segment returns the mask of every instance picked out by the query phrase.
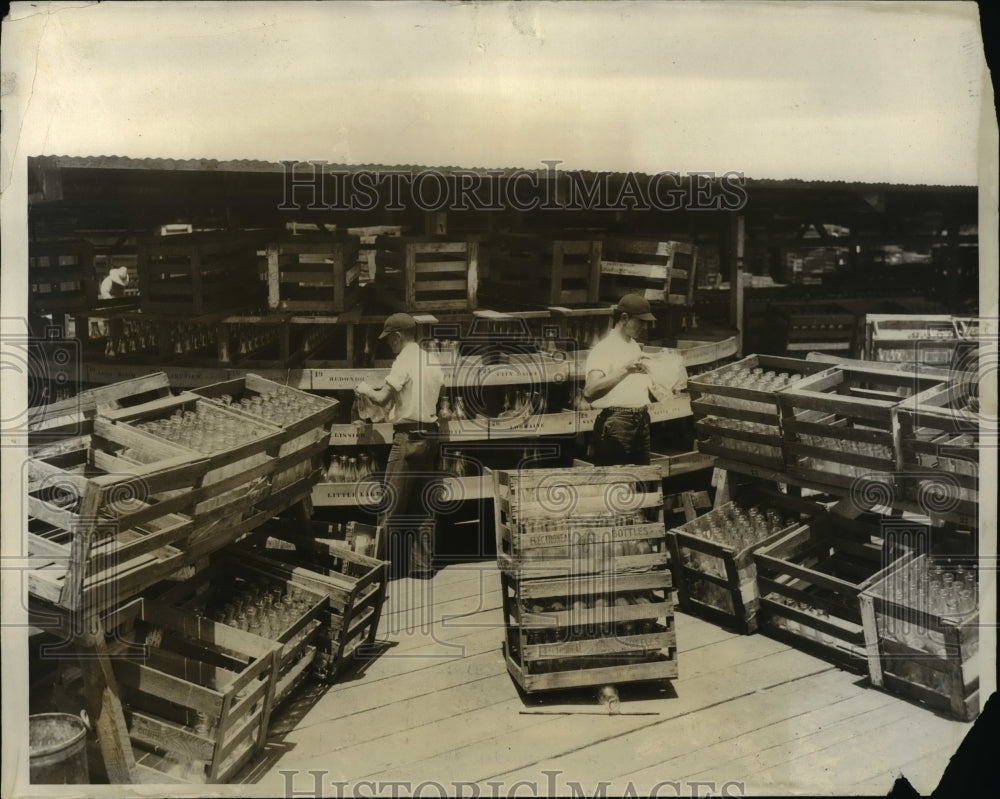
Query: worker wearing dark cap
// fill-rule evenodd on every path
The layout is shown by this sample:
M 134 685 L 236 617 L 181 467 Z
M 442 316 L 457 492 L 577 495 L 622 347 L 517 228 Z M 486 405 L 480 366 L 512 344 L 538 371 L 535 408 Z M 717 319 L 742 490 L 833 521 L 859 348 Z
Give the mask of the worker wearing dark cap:
M 650 419 L 648 410 L 652 383 L 638 338 L 642 337 L 649 323 L 656 322 L 647 300 L 637 294 L 625 294 L 614 309 L 614 328 L 590 352 L 586 362 L 584 396 L 599 413 L 593 435 L 595 465 L 601 466 L 626 464 L 647 465 L 650 460 Z
M 379 338 L 386 340 L 396 358 L 383 386 L 376 389 L 364 381 L 356 387 L 355 392 L 388 409 L 388 417 L 393 425 L 393 440 L 385 472 L 385 482 L 388 506 L 378 521 L 394 549 L 402 543 L 392 537 L 399 533 L 410 539 L 408 573 L 413 577 L 425 579 L 433 576 L 434 515 L 428 507 L 425 487 L 434 480 L 439 444 L 436 410 L 444 379 L 441 368 L 429 358 L 416 341 L 417 323 L 410 314 L 396 313 L 387 318 Z M 394 561 L 397 574 L 403 565 Z M 405 548 L 398 552 L 405 557 Z

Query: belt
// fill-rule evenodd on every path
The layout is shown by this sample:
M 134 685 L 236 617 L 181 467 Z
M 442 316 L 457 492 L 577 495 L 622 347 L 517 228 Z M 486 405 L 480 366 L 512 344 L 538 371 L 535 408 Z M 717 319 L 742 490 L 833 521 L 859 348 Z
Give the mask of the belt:
M 619 407 L 609 407 L 600 410 L 599 418 L 605 418 L 611 415 L 634 416 L 640 416 L 649 417 L 648 408 L 644 407 L 637 408 Z
M 403 423 L 398 423 L 393 425 L 393 429 L 395 433 L 430 432 L 438 432 L 439 428 L 438 424 L 434 422 L 407 422 Z

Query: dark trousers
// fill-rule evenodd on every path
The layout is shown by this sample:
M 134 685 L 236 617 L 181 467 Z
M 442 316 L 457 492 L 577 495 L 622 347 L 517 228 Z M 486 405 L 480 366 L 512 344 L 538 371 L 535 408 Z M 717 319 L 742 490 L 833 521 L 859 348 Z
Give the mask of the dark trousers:
M 440 477 L 436 467 L 439 444 L 436 433 L 395 432 L 385 472 L 386 509 L 379 515 L 379 523 L 383 528 L 383 539 L 388 547 L 388 558 L 392 563 L 393 574 L 399 575 L 409 571 L 430 571 L 433 567 L 434 533 L 435 523 L 433 509 L 435 485 Z
M 646 465 L 650 464 L 650 424 L 648 412 L 642 411 L 634 412 L 602 411 L 597 420 L 594 431 L 594 463 L 598 466 L 623 465 L 627 464 Z

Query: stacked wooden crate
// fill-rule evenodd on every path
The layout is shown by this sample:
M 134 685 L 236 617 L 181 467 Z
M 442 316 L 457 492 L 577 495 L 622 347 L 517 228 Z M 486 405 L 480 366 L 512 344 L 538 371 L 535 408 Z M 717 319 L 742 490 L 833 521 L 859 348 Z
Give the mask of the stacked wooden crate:
M 856 330 L 856 317 L 845 309 L 832 303 L 814 304 L 809 303 L 795 304 L 778 303 L 768 305 L 768 323 L 769 335 L 764 337 L 770 351 L 776 354 L 816 351 L 850 354 L 854 345 Z
M 157 598 L 157 602 L 171 605 L 230 628 L 239 629 L 280 645 L 276 667 L 276 678 L 272 706 L 282 703 L 304 677 L 314 660 L 327 611 L 327 593 L 310 590 L 271 564 L 242 557 L 240 549 L 231 547 L 217 553 L 210 568 L 204 569 L 190 579 L 175 585 Z
M 490 252 L 489 271 L 484 290 L 499 300 L 513 301 L 522 306 L 529 303 L 544 307 L 557 306 L 569 306 L 599 302 L 600 296 L 602 241 L 590 239 L 550 239 L 528 234 L 505 234 L 497 239 Z
M 259 270 L 254 239 L 246 234 L 205 232 L 145 239 L 139 242 L 137 251 L 140 286 L 140 306 L 144 312 L 197 316 L 214 312 L 262 305 L 267 295 Z
M 130 736 L 138 763 L 163 774 L 163 781 L 226 783 L 264 747 L 275 690 L 280 646 L 261 637 L 155 601 L 137 599 L 106 616 L 103 626 L 113 634 L 111 663 L 121 692 Z
M 829 367 L 821 362 L 762 355 L 751 355 L 739 361 L 689 379 L 688 384 L 691 397 L 699 450 L 705 453 L 783 472 L 785 460 L 777 399 L 778 391 L 805 375 L 810 375 Z M 755 370 L 760 379 L 769 374 L 779 378 L 774 388 L 753 388 Z M 747 371 L 751 373 L 751 380 L 746 378 Z
M 861 594 L 861 607 L 868 654 L 869 673 L 872 684 L 893 693 L 923 702 L 962 721 L 973 721 L 980 712 L 979 681 L 981 667 L 979 653 L 979 615 L 977 563 L 947 563 L 922 554 L 916 557 L 901 559 L 878 581 L 866 587 Z
M 756 632 L 760 601 L 753 553 L 785 536 L 801 523 L 799 512 L 790 510 L 785 503 L 767 502 L 758 497 L 749 496 L 714 509 L 705 515 L 668 531 L 674 580 L 677 590 L 679 608 L 685 612 L 703 617 L 746 634 Z M 745 514 L 757 510 L 763 519 L 745 533 L 737 529 L 736 511 Z
M 81 423 L 88 432 L 37 448 L 28 463 L 27 503 L 29 519 L 28 552 L 36 561 L 28 576 L 30 593 L 66 608 L 100 610 L 130 598 L 191 559 L 191 543 L 213 527 L 221 517 L 249 509 L 249 498 L 237 495 L 200 514 L 195 511 L 211 492 L 202 485 L 210 463 L 194 452 L 99 418 Z
M 332 681 L 365 657 L 364 647 L 374 642 L 386 595 L 388 562 L 353 551 L 345 541 L 316 537 L 301 530 L 301 525 L 282 519 L 274 519 L 256 534 L 232 550 L 241 563 L 266 569 L 312 591 L 327 596 L 328 605 L 321 619 L 323 623 L 317 644 L 317 676 Z M 349 537 L 362 534 L 376 540 L 376 529 L 370 526 L 352 522 Z M 321 525 L 313 524 L 311 531 L 319 534 Z
M 177 395 L 115 410 L 107 409 L 100 414 L 107 420 L 131 430 L 143 432 L 162 441 L 172 441 L 190 453 L 196 453 L 209 459 L 209 468 L 201 483 L 209 494 L 195 507 L 195 513 L 202 514 L 242 496 L 251 495 L 253 506 L 266 499 L 271 493 L 271 478 L 279 464 L 278 451 L 286 435 L 280 427 L 259 421 L 191 392 L 182 392 Z M 239 522 L 239 517 L 226 518 L 225 523 Z
M 977 382 L 978 374 L 957 372 L 948 383 L 933 386 L 900 403 L 895 409 L 899 432 L 898 464 L 904 497 L 935 516 L 946 516 L 962 523 L 977 524 L 979 502 L 979 450 L 981 425 L 988 422 L 980 411 Z
M 37 312 L 51 311 L 62 312 L 82 309 L 96 305 L 98 286 L 94 266 L 93 248 L 88 241 L 79 239 L 49 242 L 32 242 L 29 246 L 28 278 L 29 286 L 28 302 L 30 308 Z
M 812 483 L 865 493 L 883 493 L 882 504 L 891 504 L 896 492 L 896 463 L 894 427 L 894 410 L 906 397 L 945 384 L 948 377 L 857 365 L 837 365 L 811 375 L 782 390 L 777 396 L 781 414 L 781 425 L 789 473 Z
M 964 336 L 964 327 L 958 318 L 948 315 L 918 314 L 868 314 L 865 319 L 865 356 L 868 360 L 887 363 L 903 364 L 912 367 L 950 368 L 961 349 Z
M 618 238 L 605 241 L 601 269 L 600 298 L 607 301 L 617 302 L 623 294 L 636 293 L 651 302 L 693 307 L 697 265 L 697 249 L 693 244 L 675 241 L 663 241 Z
M 299 312 L 343 313 L 357 304 L 360 294 L 358 252 L 360 241 L 357 236 L 312 234 L 296 236 L 288 235 L 267 245 L 268 307 L 272 309 Z
M 222 403 L 240 414 L 245 414 L 257 422 L 272 425 L 282 430 L 284 434 L 276 455 L 277 459 L 270 482 L 270 496 L 257 506 L 277 511 L 294 504 L 307 496 L 320 478 L 329 438 L 330 428 L 338 413 L 338 402 L 277 383 L 254 374 L 248 374 L 242 377 L 196 389 L 192 393 Z
M 655 467 L 623 466 L 617 467 L 499 471 L 494 474 L 494 501 L 498 559 L 501 575 L 506 632 L 504 650 L 508 671 L 525 692 L 675 678 L 678 672 L 673 609 L 673 590 L 664 530 L 660 471 Z
M 796 527 L 784 536 L 753 553 L 760 597 L 759 624 L 762 632 L 852 671 L 867 672 L 867 653 L 861 615 L 859 594 L 882 577 L 883 569 L 903 552 L 892 545 L 886 545 L 878 528 L 831 513 L 817 517 L 810 523 Z
M 477 239 L 453 240 L 445 236 L 405 237 L 380 236 L 378 240 L 377 271 L 375 282 L 379 296 L 389 305 L 405 312 L 456 310 L 460 312 L 477 308 L 478 297 L 479 243 Z

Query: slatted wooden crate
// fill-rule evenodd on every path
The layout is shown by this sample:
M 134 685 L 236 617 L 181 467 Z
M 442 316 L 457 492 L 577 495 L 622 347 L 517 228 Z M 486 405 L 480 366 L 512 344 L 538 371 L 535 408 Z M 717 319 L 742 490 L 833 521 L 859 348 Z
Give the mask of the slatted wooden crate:
M 937 314 L 906 315 L 898 314 L 867 314 L 865 321 L 865 357 L 872 361 L 905 364 L 916 367 L 948 368 L 954 360 L 957 348 L 961 347 L 963 329 L 959 320 L 953 316 Z
M 601 263 L 600 296 L 603 300 L 617 302 L 623 294 L 638 293 L 650 302 L 693 307 L 697 265 L 697 246 L 685 242 L 614 238 L 604 243 L 603 259 Z
M 195 233 L 191 234 L 144 239 L 139 242 L 137 251 L 140 282 L 140 306 L 144 312 L 196 316 L 215 312 L 262 305 L 266 297 L 266 284 L 261 280 L 254 241 L 247 235 L 223 233 Z
M 899 468 L 904 496 L 934 515 L 944 516 L 964 524 L 976 524 L 978 519 L 979 491 L 980 425 L 989 422 L 980 413 L 974 382 L 978 376 L 958 374 L 954 380 L 930 388 L 899 404 L 895 410 L 899 429 Z
M 530 469 L 494 472 L 494 506 L 498 564 L 502 570 L 525 577 L 539 577 L 573 574 L 598 574 L 609 571 L 641 571 L 666 568 L 668 559 L 663 522 L 663 501 L 660 469 L 654 466 L 620 466 L 616 467 L 582 467 L 570 469 Z
M 327 642 L 319 644 L 318 661 L 320 675 L 333 681 L 365 656 L 364 647 L 372 644 L 375 638 L 386 594 L 388 562 L 351 551 L 345 542 L 315 537 L 301 530 L 300 523 L 276 519 L 237 548 L 241 561 L 250 565 L 258 565 L 314 591 L 329 596 L 329 611 L 321 637 L 325 636 Z M 351 522 L 358 531 L 375 538 L 375 527 Z M 319 526 L 314 524 L 313 529 L 319 532 Z
M 358 251 L 360 242 L 358 236 L 309 234 L 304 236 L 286 236 L 267 245 L 268 307 L 272 309 L 300 312 L 342 313 L 353 307 L 360 297 Z
M 319 636 L 328 612 L 328 594 L 306 588 L 265 563 L 246 561 L 234 549 L 228 548 L 217 554 L 210 568 L 202 570 L 192 578 L 175 585 L 156 597 L 158 602 L 171 605 L 231 628 L 243 629 L 280 645 L 273 702 L 274 707 L 286 699 L 306 674 L 316 655 Z M 244 623 L 238 620 L 234 606 L 240 603 L 248 604 L 259 598 L 262 604 L 253 603 L 260 613 L 263 606 L 265 624 Z M 277 591 L 280 602 L 277 606 L 265 602 L 265 595 Z
M 271 480 L 276 468 L 288 469 L 292 464 L 282 462 L 278 452 L 286 436 L 281 428 L 249 417 L 191 392 L 183 392 L 178 395 L 155 400 L 138 405 L 104 412 L 104 417 L 118 425 L 123 425 L 163 440 L 171 440 L 193 452 L 202 454 L 209 459 L 209 469 L 201 484 L 213 491 L 212 497 L 195 507 L 195 514 L 209 508 L 222 498 L 250 490 L 258 491 L 260 500 L 266 499 L 272 491 Z M 207 432 L 209 425 L 224 426 L 231 432 L 224 438 L 211 438 Z M 192 414 L 196 421 L 188 422 L 179 421 L 186 414 Z M 177 421 L 168 429 L 163 429 L 172 419 Z
M 821 362 L 764 355 L 750 355 L 739 361 L 689 379 L 688 384 L 700 451 L 734 460 L 781 471 L 785 467 L 785 459 L 777 399 L 778 389 L 759 389 L 750 387 L 751 383 L 741 376 L 747 370 L 761 370 L 759 374 L 773 373 L 779 377 L 784 373 L 791 380 L 823 370 L 830 365 Z M 727 385 L 734 378 L 737 384 Z
M 854 345 L 856 326 L 856 317 L 845 309 L 832 303 L 822 304 L 779 304 L 768 305 L 768 323 L 771 334 L 770 349 L 776 353 L 789 353 L 816 351 L 850 353 Z
M 537 236 L 508 234 L 500 238 L 490 250 L 489 272 L 484 290 L 496 297 L 518 297 L 521 303 L 533 303 L 544 307 L 557 306 L 570 306 L 598 302 L 600 298 L 602 244 L 601 240 L 548 240 Z
M 882 484 L 889 493 L 894 492 L 896 460 L 894 430 L 894 410 L 907 396 L 943 384 L 948 378 L 882 368 L 838 365 L 814 374 L 781 391 L 778 395 L 787 466 L 790 473 L 819 484 L 843 488 L 863 488 L 864 483 Z
M 377 275 L 375 281 L 379 296 L 389 305 L 403 311 L 474 310 L 478 305 L 479 242 L 474 239 L 456 241 L 441 237 L 386 237 L 378 237 Z
M 671 554 L 671 563 L 680 609 L 747 634 L 755 632 L 758 625 L 757 616 L 760 604 L 756 568 L 753 558 L 754 552 L 782 538 L 801 524 L 800 514 L 773 505 L 769 507 L 757 497 L 749 497 L 736 502 L 730 502 L 710 512 L 708 516 L 695 519 L 667 532 L 667 539 Z M 731 516 L 737 508 L 747 511 L 752 507 L 776 511 L 782 520 L 780 525 L 770 527 L 767 533 L 756 533 L 752 540 L 713 540 L 707 527 L 710 519 L 717 515 L 725 529 L 720 531 L 726 536 L 735 526 Z
M 919 592 L 920 576 L 934 565 L 926 553 L 914 558 L 900 559 L 882 578 L 862 591 L 860 598 L 868 656 L 869 674 L 873 685 L 895 694 L 914 699 L 963 721 L 973 721 L 980 711 L 979 679 L 982 666 L 979 653 L 979 610 L 975 592 L 972 597 L 972 607 L 956 605 L 951 611 L 933 607 L 927 597 L 923 601 Z M 973 564 L 969 571 L 979 592 Z
M 54 311 L 70 311 L 91 307 L 97 304 L 98 286 L 95 276 L 93 246 L 83 239 L 48 242 L 33 242 L 29 244 L 28 280 L 29 284 L 28 303 L 35 312 Z
M 679 676 L 670 571 L 651 571 L 642 573 L 614 573 L 546 579 L 522 579 L 506 572 L 501 574 L 506 632 L 504 650 L 508 671 L 520 687 L 528 693 L 566 688 L 671 679 Z
M 178 552 L 176 548 L 211 523 L 228 514 L 239 498 L 235 496 L 196 521 L 193 511 L 209 492 L 199 488 L 210 463 L 194 453 L 98 418 L 89 422 L 91 433 L 54 444 L 48 451 L 41 447 L 27 463 L 27 510 L 35 529 L 28 533 L 29 550 L 39 558 L 52 558 L 52 563 L 41 563 L 29 575 L 29 587 L 35 595 L 69 608 L 78 608 L 84 600 L 91 606 L 104 606 L 115 600 L 115 595 L 130 596 L 155 580 L 164 567 Z
M 143 765 L 162 771 L 169 770 L 189 782 L 226 783 L 257 754 L 265 745 L 277 674 L 280 645 L 260 637 L 154 601 L 138 599 L 113 613 L 104 623 L 107 629 L 118 634 L 110 648 L 117 656 L 110 660 L 123 697 L 130 737 Z
M 299 483 L 302 489 L 309 491 L 322 476 L 323 460 L 329 441 L 330 429 L 338 414 L 338 402 L 289 387 L 253 374 L 196 389 L 191 393 L 220 402 L 239 413 L 247 414 L 257 421 L 272 425 L 285 431 L 277 454 L 278 462 L 271 480 L 272 493 Z
M 809 524 L 797 527 L 785 536 L 753 553 L 760 596 L 759 628 L 768 635 L 852 671 L 867 673 L 867 657 L 859 598 L 861 592 L 881 578 L 883 569 L 900 553 L 893 550 L 885 551 L 881 540 L 875 536 L 849 531 L 848 523 L 832 518 L 818 518 Z

